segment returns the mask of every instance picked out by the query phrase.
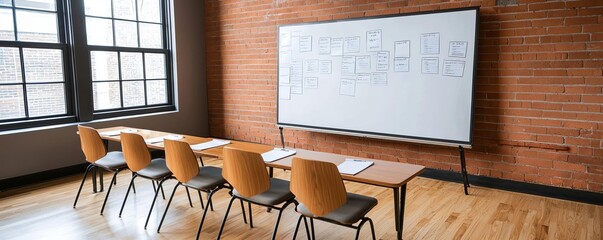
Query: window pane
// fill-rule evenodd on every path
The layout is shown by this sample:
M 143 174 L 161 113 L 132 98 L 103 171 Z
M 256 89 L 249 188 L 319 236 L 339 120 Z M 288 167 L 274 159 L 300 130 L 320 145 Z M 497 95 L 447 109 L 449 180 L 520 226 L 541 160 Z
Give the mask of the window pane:
M 23 90 L 21 85 L 16 85 L 4 86 L 0 85 L 0 119 L 7 119 L 20 118 L 25 117 L 25 110 L 24 103 Z
M 113 10 L 114 18 L 126 19 L 131 20 L 136 20 L 135 1 L 136 0 L 114 0 L 113 3 Z
M 163 54 L 155 54 L 145 53 L 145 66 L 146 76 L 145 74 L 146 79 L 162 79 L 166 78 L 165 67 L 166 66 L 165 59 L 165 55 Z
M 12 11 L 11 9 L 6 9 L 2 8 L 1 10 L 0 8 L 0 40 L 16 41 L 15 40 L 14 25 Z
M 35 82 L 64 82 L 63 71 L 63 65 L 62 50 L 52 49 L 30 49 L 24 48 L 23 50 L 25 69 L 26 82 L 30 83 Z
M 136 53 L 122 52 L 120 57 L 121 61 L 121 68 L 122 80 L 143 79 L 143 68 L 142 53 Z
M 0 83 L 15 83 L 22 82 L 22 78 L 21 67 L 19 52 L 18 48 L 12 48 L 2 47 L 0 50 Z
M 37 84 L 33 85 L 27 85 L 28 108 L 30 117 L 34 117 L 65 114 L 66 113 L 65 98 L 65 92 L 63 84 Z
M 163 47 L 162 43 L 163 38 L 162 33 L 162 25 L 158 24 L 152 24 L 140 23 L 140 43 L 142 48 L 161 48 Z
M 56 13 L 51 13 L 31 11 L 16 10 L 17 23 L 18 33 L 18 40 L 21 41 L 50 42 L 58 42 L 57 25 L 57 18 Z
M 89 45 L 113 46 L 113 30 L 112 21 L 107 19 L 103 19 L 90 17 L 86 17 L 86 27 L 87 41 Z
M 94 109 L 97 110 L 120 108 L 121 106 L 120 87 L 118 82 L 97 82 L 93 84 L 93 99 Z
M 56 4 L 55 0 L 15 0 L 15 5 L 18 7 L 47 10 L 54 11 L 56 10 Z
M 151 80 L 153 81 L 148 81 L 146 82 L 147 86 L 147 99 L 148 105 L 160 104 L 164 104 L 168 103 L 167 92 L 167 81 L 165 80 Z
M 138 3 L 138 9 L 139 21 L 153 22 L 160 23 L 161 23 L 161 10 L 160 1 L 158 0 L 139 0 Z
M 116 42 L 116 46 L 129 47 L 138 47 L 138 38 L 136 22 L 123 21 L 115 20 Z
M 103 80 L 119 80 L 118 61 L 117 52 L 93 51 L 91 53 L 92 77 L 92 81 Z
M 122 83 L 123 89 L 124 107 L 142 106 L 145 105 L 145 101 L 144 82 L 142 81 L 126 81 Z
M 112 17 L 111 8 L 111 0 L 85 0 L 85 14 L 90 16 L 111 17 Z
M 12 4 L 11 0 L 0 0 L 0 5 L 11 6 L 12 6 Z

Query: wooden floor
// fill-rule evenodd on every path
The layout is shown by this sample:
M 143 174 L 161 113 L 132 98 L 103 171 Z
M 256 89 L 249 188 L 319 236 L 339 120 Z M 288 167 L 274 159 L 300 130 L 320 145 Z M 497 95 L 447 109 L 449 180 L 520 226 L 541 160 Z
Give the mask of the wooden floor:
M 137 194 L 131 194 L 122 217 L 117 217 L 130 177 L 130 172 L 123 172 L 118 177 L 118 183 L 113 189 L 104 215 L 98 215 L 105 193 L 93 194 L 91 181 L 87 181 L 76 209 L 71 207 L 81 179 L 81 175 L 61 179 L 25 188 L 0 193 L 0 239 L 194 239 L 202 212 L 198 197 L 193 198 L 194 208 L 189 207 L 184 189 L 180 188 L 163 225 L 161 233 L 157 233 L 156 228 L 167 202 L 159 197 L 147 230 L 142 229 L 153 195 L 151 182 L 142 179 L 137 181 Z M 603 219 L 603 206 L 598 206 L 477 187 L 470 188 L 471 196 L 463 196 L 461 184 L 422 178 L 416 178 L 408 184 L 403 239 L 602 239 Z M 243 224 L 240 205 L 236 203 L 231 211 L 222 239 L 270 239 L 277 215 L 277 211 L 267 212 L 265 208 L 253 206 L 254 228 Z M 377 238 L 382 239 L 395 239 L 392 192 L 388 189 L 353 183 L 346 183 L 347 191 L 377 197 L 380 203 L 367 215 L 375 221 Z M 201 239 L 215 239 L 229 199 L 228 191 L 222 190 L 214 196 L 215 211 L 208 212 Z M 355 230 L 317 221 L 316 232 L 318 239 L 354 239 Z M 284 213 L 278 233 L 278 239 L 291 239 L 298 215 L 290 206 Z M 275 169 L 275 177 L 289 179 L 289 172 Z M 367 224 L 361 234 L 360 239 L 370 239 L 370 231 Z M 176 180 L 168 180 L 165 194 L 170 194 Z M 209 159 L 205 164 L 220 165 L 220 161 Z M 105 177 L 105 188 L 111 178 L 107 173 Z M 297 239 L 307 239 L 304 232 Z

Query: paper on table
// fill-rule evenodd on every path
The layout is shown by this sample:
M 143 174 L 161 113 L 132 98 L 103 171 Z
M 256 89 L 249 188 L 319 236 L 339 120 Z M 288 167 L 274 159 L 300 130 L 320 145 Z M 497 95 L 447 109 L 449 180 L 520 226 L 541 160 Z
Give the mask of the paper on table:
M 123 129 L 119 130 L 109 131 L 99 133 L 99 135 L 104 136 L 114 136 L 118 135 L 123 132 L 126 133 L 134 133 L 138 131 L 136 129 L 132 129 L 128 128 L 129 129 Z
M 296 152 L 295 150 L 291 150 L 279 148 L 276 148 L 268 152 L 261 154 L 264 160 L 264 162 L 271 162 L 290 156 L 295 154 Z
M 165 140 L 163 139 L 176 140 L 182 139 L 185 138 L 181 135 L 167 135 L 163 136 L 149 139 L 147 139 L 144 141 L 148 144 L 150 144 L 162 142 Z
M 341 174 L 344 174 L 355 175 L 372 165 L 373 165 L 373 162 L 371 161 L 355 159 L 346 159 L 344 162 L 338 165 L 338 169 Z
M 221 146 L 225 145 L 230 144 L 230 141 L 226 140 L 222 140 L 214 139 L 213 140 L 199 144 L 191 145 L 191 149 L 194 150 L 198 151 L 207 149 Z

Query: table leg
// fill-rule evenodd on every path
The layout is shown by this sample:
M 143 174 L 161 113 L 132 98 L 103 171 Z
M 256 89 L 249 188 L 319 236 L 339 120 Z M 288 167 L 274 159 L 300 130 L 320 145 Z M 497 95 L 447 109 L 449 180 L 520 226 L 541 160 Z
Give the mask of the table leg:
M 92 171 L 92 175 L 93 191 L 95 193 L 97 193 L 97 182 L 96 184 L 97 176 L 97 167 L 95 167 L 97 166 L 93 167 Z
M 395 228 L 398 233 L 399 230 L 399 208 L 400 210 L 399 203 L 399 198 L 400 194 L 399 192 L 399 188 L 395 187 L 397 188 L 393 188 L 394 204 L 395 223 Z
M 405 183 L 404 185 L 400 187 L 400 205 L 398 217 L 399 217 L 399 223 L 398 227 L 399 231 L 396 233 L 398 234 L 397 239 L 401 240 L 402 238 L 403 229 L 404 219 L 405 203 L 407 187 Z
M 104 184 L 103 180 L 104 170 L 101 168 L 98 169 L 99 178 L 99 182 L 100 188 L 99 192 L 103 192 L 104 190 Z
M 273 167 L 269 167 L 269 177 L 272 178 L 273 176 L 273 171 L 274 171 Z

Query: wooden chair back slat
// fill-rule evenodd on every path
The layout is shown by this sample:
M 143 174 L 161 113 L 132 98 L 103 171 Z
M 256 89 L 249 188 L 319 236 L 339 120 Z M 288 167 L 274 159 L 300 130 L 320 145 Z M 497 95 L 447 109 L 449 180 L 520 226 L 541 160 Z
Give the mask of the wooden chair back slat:
M 224 147 L 223 158 L 223 166 L 222 175 L 235 190 L 243 197 L 250 197 L 266 191 L 270 188 L 270 182 L 268 173 L 263 159 L 259 153 L 250 152 L 229 147 Z
M 298 201 L 304 205 L 310 212 L 317 216 L 322 216 L 340 207 L 346 203 L 347 195 L 345 186 L 336 165 L 332 163 L 294 157 L 292 161 L 290 189 Z
M 164 142 L 166 158 L 166 162 L 167 166 L 173 174 L 180 182 L 185 183 L 194 177 L 198 175 L 199 171 L 199 166 L 196 157 L 193 152 L 189 144 L 185 142 L 181 141 L 165 139 Z
M 122 151 L 128 167 L 131 171 L 136 172 L 144 168 L 149 165 L 151 160 L 151 156 L 143 137 L 137 134 L 133 133 L 121 133 L 120 137 L 121 139 Z
M 81 148 L 84 154 L 87 162 L 93 163 L 107 154 L 107 149 L 105 144 L 102 140 L 98 132 L 94 128 L 78 125 L 78 130 L 81 144 Z

